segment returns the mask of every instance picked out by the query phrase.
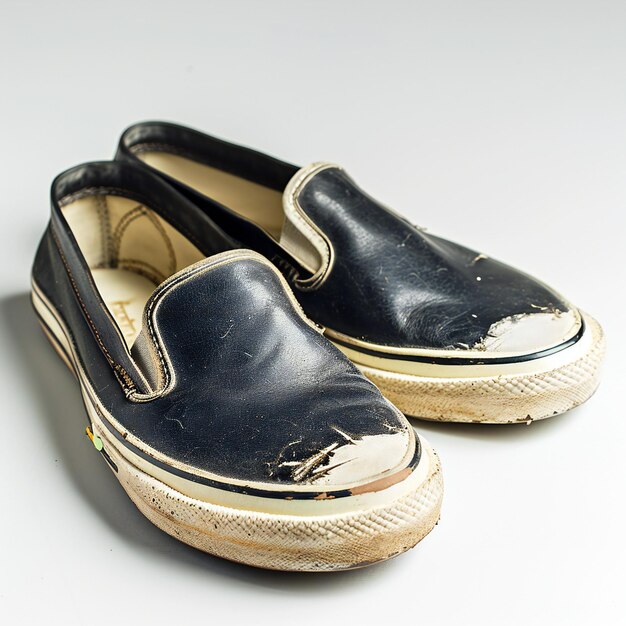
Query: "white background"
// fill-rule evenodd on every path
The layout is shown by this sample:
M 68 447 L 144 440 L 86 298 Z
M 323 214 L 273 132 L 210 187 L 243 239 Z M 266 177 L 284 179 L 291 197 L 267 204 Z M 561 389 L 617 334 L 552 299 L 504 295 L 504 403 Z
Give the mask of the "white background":
M 623 624 L 625 605 L 626 489 L 624 363 L 626 196 L 626 4 L 623 0 L 368 2 L 313 1 L 199 2 L 36 2 L 0 0 L 0 173 L 1 181 L 0 392 L 2 400 L 0 440 L 0 622 L 13 623 L 118 624 L 305 624 Z M 83 410 L 75 382 L 46 343 L 29 308 L 27 294 L 31 260 L 48 216 L 48 186 L 54 174 L 81 161 L 111 158 L 119 132 L 128 124 L 150 117 L 178 121 L 300 164 L 324 159 L 342 163 L 368 191 L 423 226 L 541 276 L 601 321 L 609 335 L 609 356 L 601 389 L 584 407 L 529 427 L 413 424 L 435 444 L 443 459 L 446 491 L 441 523 L 419 547 L 391 562 L 360 571 L 329 575 L 298 575 L 252 570 L 199 553 L 162 534 L 139 514 L 83 434 Z

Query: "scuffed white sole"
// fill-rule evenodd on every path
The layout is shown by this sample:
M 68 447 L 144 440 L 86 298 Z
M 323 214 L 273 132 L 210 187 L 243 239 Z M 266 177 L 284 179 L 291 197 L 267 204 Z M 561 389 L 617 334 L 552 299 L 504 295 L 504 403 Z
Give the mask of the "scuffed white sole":
M 113 451 L 111 455 L 119 468 L 117 478 L 140 511 L 159 528 L 189 545 L 219 557 L 267 569 L 309 571 L 329 571 L 356 568 L 388 559 L 410 549 L 432 530 L 438 520 L 442 494 L 442 477 L 438 459 L 431 449 L 425 446 L 424 454 L 431 467 L 427 479 L 400 498 L 373 509 L 326 516 L 301 516 L 272 514 L 229 508 L 187 497 L 128 463 Z
M 502 373 L 502 369 L 490 377 L 487 373 L 490 366 L 482 365 L 472 371 L 472 366 L 459 366 L 467 369 L 469 376 L 417 376 L 391 372 L 354 362 L 365 375 L 377 385 L 385 396 L 407 415 L 434 421 L 495 423 L 528 423 L 562 413 L 581 404 L 591 397 L 598 386 L 606 343 L 602 329 L 596 320 L 585 314 L 585 331 L 578 343 L 554 356 L 523 363 L 524 371 L 512 374 Z M 480 372 L 478 376 L 471 375 Z
M 324 571 L 351 569 L 382 561 L 402 553 L 415 545 L 434 528 L 439 518 L 443 491 L 441 467 L 437 455 L 422 437 L 422 455 L 417 469 L 400 483 L 376 493 L 307 503 L 323 512 L 312 514 L 292 514 L 289 501 L 281 500 L 282 513 L 272 513 L 246 507 L 249 501 L 247 496 L 241 495 L 241 502 L 232 507 L 185 495 L 137 466 L 122 451 L 119 444 L 98 421 L 97 412 L 89 403 L 91 394 L 85 392 L 86 378 L 74 353 L 60 318 L 34 284 L 32 299 L 45 333 L 52 345 L 79 380 L 90 418 L 92 432 L 101 440 L 116 478 L 142 513 L 159 528 L 191 546 L 220 557 L 258 567 L 281 570 Z M 354 510 L 346 510 L 346 501 L 354 502 Z M 293 511 L 299 511 L 298 502 L 293 501 Z

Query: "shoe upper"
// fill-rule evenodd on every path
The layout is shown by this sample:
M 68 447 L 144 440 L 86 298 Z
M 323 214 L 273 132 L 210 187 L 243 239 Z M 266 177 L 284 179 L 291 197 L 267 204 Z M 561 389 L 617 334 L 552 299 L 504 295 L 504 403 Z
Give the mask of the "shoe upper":
M 308 290 L 301 296 L 306 309 L 313 318 L 334 329 L 334 318 L 343 320 L 341 332 L 376 344 L 427 348 L 496 351 L 540 350 L 569 339 L 580 327 L 580 319 L 567 302 L 553 290 L 530 276 L 476 251 L 427 233 L 386 208 L 363 192 L 341 168 L 330 165 L 315 173 L 298 193 L 297 201 L 302 210 L 326 236 L 332 249 L 332 264 L 316 289 L 317 298 Z M 523 319 L 544 320 L 525 333 Z M 330 312 L 323 301 L 335 303 Z M 498 332 L 498 326 L 507 326 L 506 332 Z
M 322 492 L 349 496 L 350 489 L 417 466 L 420 447 L 407 420 L 320 332 L 319 328 L 306 318 L 282 275 L 262 255 L 237 247 L 205 214 L 159 179 L 131 164 L 98 163 L 80 166 L 60 176 L 53 185 L 52 218 L 35 258 L 33 282 L 62 320 L 88 383 L 89 393 L 116 441 L 158 466 L 211 486 L 248 493 L 278 493 L 283 497 L 317 497 Z M 110 287 L 112 272 L 133 273 L 132 285 L 159 270 L 159 259 L 174 250 L 179 258 L 185 248 L 172 229 L 192 235 L 200 259 L 186 267 L 170 266 L 171 275 L 154 288 L 145 302 L 139 331 L 130 341 L 116 321 L 117 310 L 105 296 Z M 94 255 L 88 246 L 105 246 L 123 231 L 124 235 L 113 247 L 119 253 L 104 266 L 100 250 Z M 102 197 L 108 198 L 108 228 L 93 234 L 84 224 L 102 224 Z M 157 254 L 152 249 L 166 230 L 170 244 Z M 110 223 L 120 197 L 131 204 Z M 124 237 L 130 237 L 133 259 L 129 259 Z M 137 225 L 139 236 L 133 240 L 130 223 Z M 142 256 L 142 246 L 151 251 L 152 257 Z M 93 204 L 75 206 L 88 198 Z
M 444 351 L 485 356 L 536 354 L 570 344 L 582 333 L 582 320 L 578 311 L 554 290 L 533 277 L 483 254 L 429 233 L 412 224 L 362 191 L 340 166 L 321 162 L 300 169 L 253 151 L 221 141 L 186 128 L 159 122 L 149 122 L 129 128 L 119 142 L 118 159 L 133 161 L 155 171 L 205 211 L 230 236 L 270 258 L 286 275 L 307 315 L 326 328 L 336 341 L 356 339 L 374 347 Z M 195 163 L 201 163 L 282 193 L 282 226 L 278 234 L 271 235 L 253 219 L 212 198 L 178 170 L 144 158 L 144 154 L 171 153 Z

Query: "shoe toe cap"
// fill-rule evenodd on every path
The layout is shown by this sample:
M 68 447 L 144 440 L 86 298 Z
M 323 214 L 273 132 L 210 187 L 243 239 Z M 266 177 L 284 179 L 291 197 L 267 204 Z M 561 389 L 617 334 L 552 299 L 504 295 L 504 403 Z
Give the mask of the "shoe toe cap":
M 492 324 L 487 333 L 473 348 L 486 351 L 484 352 L 509 353 L 529 353 L 541 351 L 560 345 L 575 336 L 581 328 L 582 320 L 580 313 L 574 307 L 566 311 L 554 310 L 548 310 L 508 316 Z
M 335 428 L 336 441 L 322 450 L 303 459 L 294 466 L 292 473 L 294 480 L 328 488 L 349 487 L 375 481 L 394 474 L 407 467 L 415 453 L 415 438 L 410 429 L 392 430 L 388 433 L 368 434 L 354 436 Z

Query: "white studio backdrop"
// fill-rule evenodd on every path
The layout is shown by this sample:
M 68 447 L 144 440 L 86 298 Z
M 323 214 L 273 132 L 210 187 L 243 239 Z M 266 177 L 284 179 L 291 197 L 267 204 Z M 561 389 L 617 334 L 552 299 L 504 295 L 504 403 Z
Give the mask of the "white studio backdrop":
M 0 316 L 2 415 L 0 466 L 3 475 L 0 523 L 0 621 L 5 624 L 83 624 L 294 623 L 526 625 L 622 624 L 624 617 L 625 506 L 624 312 L 626 209 L 626 6 L 621 0 L 335 2 L 329 1 L 199 2 L 43 2 L 0 0 L 0 173 L 2 186 Z M 368 191 L 419 224 L 542 277 L 602 322 L 608 335 L 609 351 L 601 390 L 587 404 L 567 414 L 526 428 L 412 423 L 440 451 L 447 490 L 440 524 L 424 542 L 406 555 L 377 567 L 336 575 L 293 575 L 252 570 L 201 554 L 164 535 L 142 518 L 83 435 L 84 414 L 76 384 L 44 340 L 28 304 L 30 264 L 48 216 L 48 191 L 52 176 L 81 161 L 111 158 L 120 132 L 129 123 L 152 118 L 177 121 L 301 164 L 323 159 L 341 163 Z

